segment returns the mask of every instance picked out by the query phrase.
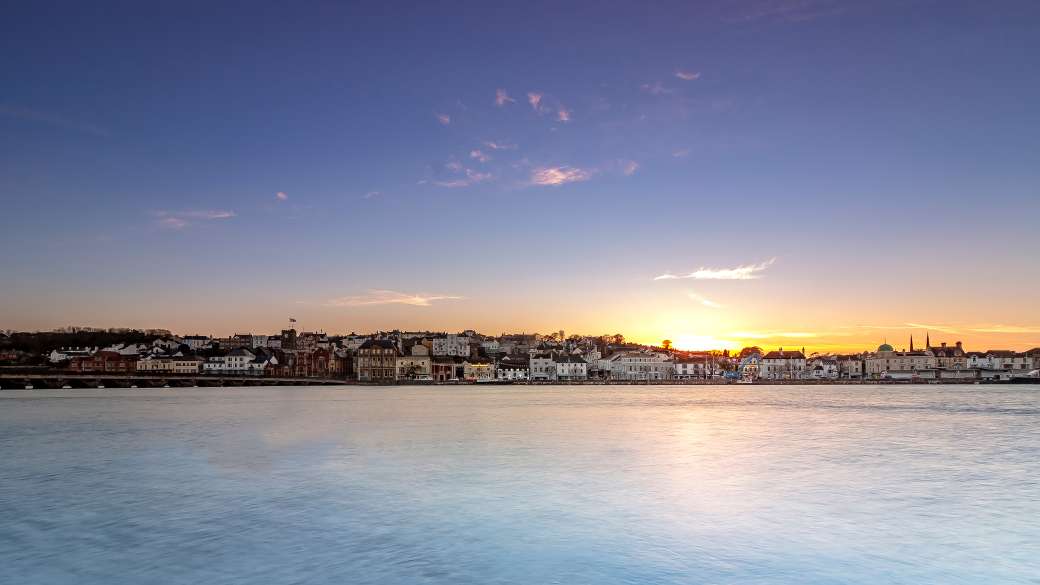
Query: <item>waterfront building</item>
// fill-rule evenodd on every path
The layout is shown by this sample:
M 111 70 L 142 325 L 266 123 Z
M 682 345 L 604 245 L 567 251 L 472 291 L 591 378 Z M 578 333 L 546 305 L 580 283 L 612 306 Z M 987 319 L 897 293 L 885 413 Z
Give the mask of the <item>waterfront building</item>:
M 864 378 L 864 361 L 861 355 L 840 355 L 836 357 L 838 362 L 839 374 L 839 379 L 854 380 L 859 380 Z
M 495 379 L 495 366 L 494 362 L 486 358 L 468 358 L 463 363 L 463 379 L 468 382 L 483 382 L 490 381 Z
M 396 379 L 397 358 L 400 354 L 396 344 L 389 340 L 371 339 L 361 345 L 357 352 L 357 363 L 355 369 L 358 375 L 358 380 L 364 382 L 392 382 Z
M 128 374 L 136 371 L 138 361 L 136 356 L 126 356 L 114 351 L 99 351 L 91 355 L 72 357 L 68 365 L 69 370 L 75 372 L 120 373 Z
M 967 359 L 967 355 L 962 346 L 962 342 L 957 341 L 954 346 L 948 346 L 944 341 L 937 347 L 932 347 L 926 340 L 926 349 L 932 353 L 935 357 L 937 367 L 951 369 L 964 369 L 968 367 Z
M 588 366 L 587 362 L 578 356 L 568 355 L 556 356 L 553 360 L 556 370 L 555 374 L 558 381 L 579 381 L 586 380 L 588 376 Z
M 680 380 L 697 379 L 705 379 L 707 376 L 707 355 L 700 357 L 694 357 L 690 356 L 673 361 L 673 377 Z
M 755 381 L 761 376 L 761 364 L 762 356 L 758 351 L 742 352 L 742 356 L 739 360 L 737 368 L 738 377 L 743 380 Z
M 867 377 L 875 379 L 883 377 L 890 372 L 913 372 L 933 369 L 937 367 L 937 358 L 929 351 L 896 351 L 891 345 L 884 343 L 872 354 L 867 355 L 864 361 L 865 373 Z
M 760 365 L 760 378 L 767 380 L 793 380 L 805 378 L 806 372 L 806 359 L 803 351 L 786 351 L 781 348 L 776 351 L 769 352 L 762 357 Z
M 555 381 L 557 372 L 555 362 L 551 354 L 535 354 L 530 357 L 530 379 L 533 381 Z
M 526 356 L 506 356 L 501 359 L 496 366 L 496 379 L 502 381 L 525 381 L 529 379 L 530 375 L 530 363 Z
M 432 380 L 432 361 L 429 348 L 419 343 L 415 343 L 408 350 L 407 354 L 398 356 L 396 360 L 397 380 Z
M 608 365 L 609 377 L 614 380 L 639 381 L 660 380 L 670 379 L 673 371 L 673 364 L 667 360 L 665 354 L 637 350 L 619 352 L 612 355 L 606 360 Z
M 831 357 L 814 357 L 808 361 L 808 366 L 807 373 L 809 378 L 816 379 L 831 380 L 838 379 L 840 374 L 840 369 L 838 359 Z

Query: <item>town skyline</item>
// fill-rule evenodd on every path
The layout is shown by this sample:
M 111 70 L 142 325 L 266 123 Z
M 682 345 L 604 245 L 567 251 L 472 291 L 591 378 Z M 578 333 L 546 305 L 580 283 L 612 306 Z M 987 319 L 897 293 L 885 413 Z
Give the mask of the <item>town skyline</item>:
M 1040 89 L 1033 56 L 1040 53 L 1036 2 L 850 2 L 839 0 L 689 1 L 500 5 L 464 1 L 445 6 L 329 2 L 298 7 L 260 1 L 249 10 L 222 3 L 180 3 L 162 9 L 130 3 L 71 4 L 58 11 L 29 2 L 12 7 L 0 34 L 0 153 L 0 329 L 48 329 L 75 323 L 231 334 L 246 329 L 278 330 L 287 314 L 330 331 L 393 329 L 620 332 L 645 344 L 667 339 L 692 349 L 803 345 L 843 351 L 905 340 L 916 330 L 977 347 L 1026 348 L 1040 346 L 1040 265 L 1029 251 L 1040 249 L 1040 136 L 1033 129 Z
M 944 327 L 928 329 L 923 323 L 901 328 L 895 327 L 882 329 L 902 334 L 893 336 L 883 335 L 869 339 L 861 344 L 822 343 L 816 334 L 805 333 L 795 336 L 767 338 L 762 336 L 748 337 L 741 341 L 735 337 L 727 339 L 705 338 L 680 338 L 645 339 L 627 335 L 622 331 L 595 334 L 577 330 L 557 329 L 545 329 L 503 330 L 497 333 L 472 327 L 448 328 L 385 327 L 381 328 L 337 330 L 319 326 L 313 328 L 295 318 L 272 328 L 241 328 L 216 332 L 208 330 L 180 330 L 162 327 L 103 327 L 84 325 L 69 325 L 47 329 L 23 330 L 0 328 L 0 333 L 37 333 L 86 331 L 115 333 L 135 331 L 167 334 L 179 337 L 203 337 L 207 339 L 230 338 L 243 335 L 265 336 L 278 335 L 289 330 L 319 333 L 335 337 L 366 336 L 395 333 L 413 333 L 449 335 L 470 332 L 490 338 L 518 335 L 535 335 L 547 338 L 558 337 L 559 332 L 565 333 L 564 337 L 597 338 L 619 336 L 627 342 L 652 347 L 667 347 L 678 351 L 701 352 L 707 351 L 734 352 L 757 346 L 766 351 L 773 349 L 803 351 L 807 354 L 855 354 L 873 352 L 881 345 L 889 345 L 897 351 L 909 351 L 948 346 L 962 345 L 974 351 L 1025 351 L 1040 348 L 1040 342 L 1017 345 L 966 342 L 962 331 Z M 1006 341 L 1008 332 L 1001 328 L 990 332 L 989 340 Z M 967 337 L 976 341 L 988 339 L 983 337 Z

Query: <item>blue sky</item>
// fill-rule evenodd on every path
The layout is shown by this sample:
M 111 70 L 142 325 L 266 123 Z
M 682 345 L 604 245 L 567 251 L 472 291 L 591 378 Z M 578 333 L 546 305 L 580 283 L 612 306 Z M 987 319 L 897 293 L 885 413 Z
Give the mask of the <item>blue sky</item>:
M 309 327 L 336 331 L 419 327 L 627 332 L 633 337 L 851 345 L 886 335 L 903 337 L 923 322 L 990 346 L 1040 345 L 1038 236 L 1040 7 L 1031 2 L 847 2 L 839 0 L 756 0 L 745 2 L 532 2 L 503 5 L 479 2 L 15 3 L 0 26 L 0 162 L 1 328 L 43 328 L 69 324 L 155 326 L 220 333 L 278 328 L 291 313 Z M 658 280 L 654 276 L 757 265 L 773 260 L 753 277 Z

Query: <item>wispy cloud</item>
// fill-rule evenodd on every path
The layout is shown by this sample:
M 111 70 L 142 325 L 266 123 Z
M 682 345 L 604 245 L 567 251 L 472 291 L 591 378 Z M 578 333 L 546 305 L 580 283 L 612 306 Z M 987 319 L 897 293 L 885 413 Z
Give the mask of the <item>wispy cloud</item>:
M 762 20 L 771 20 L 787 22 L 803 22 L 826 16 L 837 14 L 843 11 L 847 7 L 837 0 L 758 0 L 750 3 L 734 3 L 730 6 L 736 6 L 736 11 L 725 16 L 723 20 L 734 23 Z
M 690 154 L 691 150 L 688 148 L 684 148 L 673 151 L 672 156 L 676 158 L 685 158 Z
M 451 119 L 450 115 L 443 113 L 436 113 L 435 116 L 438 122 L 443 125 L 448 125 L 451 123 Z
M 1031 334 L 1040 333 L 1040 326 L 1028 326 L 1006 325 L 988 325 L 969 329 L 969 331 L 981 333 L 1017 334 Z
M 713 308 L 722 308 L 725 306 L 720 304 L 698 294 L 694 292 L 689 292 L 688 297 L 706 307 Z
M 805 332 L 765 331 L 737 331 L 730 334 L 731 337 L 742 339 L 797 339 L 814 338 L 819 337 L 819 333 L 809 332 Z
M 557 119 L 558 121 L 566 123 L 571 121 L 572 113 L 571 111 L 565 108 L 561 107 L 557 112 Z
M 364 199 L 371 199 L 379 196 L 382 193 L 379 191 L 368 191 L 370 192 L 366 192 L 363 196 Z
M 197 221 L 209 221 L 233 218 L 237 215 L 233 211 L 223 210 L 192 210 L 176 211 L 160 210 L 152 213 L 156 218 L 157 225 L 162 228 L 179 230 L 188 227 Z
M 347 296 L 331 299 L 324 304 L 328 306 L 337 307 L 351 307 L 381 305 L 406 305 L 420 307 L 427 307 L 438 301 L 462 300 L 466 297 L 454 295 L 418 293 L 407 293 L 390 290 L 374 289 L 363 295 Z
M 758 264 L 743 265 L 732 268 L 701 268 L 685 275 L 664 274 L 657 276 L 654 280 L 695 279 L 700 280 L 749 280 L 761 278 L 760 273 L 776 262 L 776 257 Z
M 621 169 L 622 173 L 627 176 L 630 176 L 636 173 L 636 172 L 640 167 L 639 163 L 633 160 L 620 160 Z
M 106 129 L 96 125 L 76 121 L 55 114 L 27 108 L 21 108 L 0 104 L 0 115 L 6 116 L 28 121 L 46 124 L 58 128 L 91 134 L 95 136 L 104 137 L 110 136 L 110 132 Z
M 945 325 L 914 323 L 909 322 L 904 324 L 905 326 L 911 328 L 921 329 L 952 334 L 959 333 L 958 329 L 951 326 Z
M 642 91 L 656 96 L 668 94 L 672 93 L 672 89 L 665 88 L 661 82 L 656 82 L 652 84 L 643 84 L 641 87 Z
M 275 194 L 275 198 L 279 201 L 285 201 L 289 199 L 288 195 L 284 192 L 279 191 Z
M 541 112 L 541 103 L 543 96 L 543 94 L 536 92 L 528 92 L 527 95 L 528 102 L 532 108 L 537 112 Z
M 488 162 L 492 158 L 482 151 L 478 149 L 475 149 L 470 151 L 470 158 L 474 159 L 482 163 Z
M 495 104 L 500 107 L 504 106 L 508 103 L 515 102 L 515 100 L 509 96 L 505 89 L 496 89 Z
M 701 73 L 697 72 L 678 70 L 674 72 L 674 76 L 682 80 L 690 81 L 699 79 L 701 77 Z
M 446 188 L 460 188 L 465 187 L 492 179 L 493 174 L 480 172 L 466 167 L 457 161 L 449 161 L 445 166 L 448 171 L 456 175 L 455 177 L 433 181 L 433 185 Z
M 504 142 L 489 141 L 485 141 L 483 144 L 487 147 L 493 150 L 516 150 L 518 145 Z
M 534 169 L 531 176 L 530 183 L 537 186 L 556 186 L 568 183 L 579 182 L 585 181 L 591 178 L 593 171 L 567 166 L 559 166 L 557 167 L 542 167 Z

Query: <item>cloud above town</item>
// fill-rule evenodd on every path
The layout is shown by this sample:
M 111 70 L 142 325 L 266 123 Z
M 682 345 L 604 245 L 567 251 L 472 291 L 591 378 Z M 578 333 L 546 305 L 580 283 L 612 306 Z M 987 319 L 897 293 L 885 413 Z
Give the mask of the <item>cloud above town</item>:
M 557 166 L 555 167 L 541 167 L 533 170 L 530 179 L 530 184 L 537 186 L 556 186 L 570 183 L 586 181 L 592 177 L 593 171 L 584 169 L 566 166 Z
M 275 194 L 275 198 L 279 201 L 287 201 L 289 197 L 288 196 L 285 192 L 280 191 Z
M 331 299 L 324 304 L 333 307 L 353 307 L 383 305 L 406 305 L 420 307 L 428 307 L 437 302 L 443 301 L 464 300 L 463 296 L 440 294 L 414 293 L 406 293 L 392 290 L 378 289 L 373 289 L 362 295 L 347 296 Z
M 680 70 L 677 70 L 674 74 L 676 78 L 683 80 L 690 81 L 699 79 L 701 77 L 701 73 L 697 72 L 693 72 Z
M 701 268 L 687 274 L 676 275 L 668 273 L 657 276 L 653 280 L 673 280 L 684 279 L 707 280 L 751 280 L 761 278 L 761 273 L 775 263 L 776 257 L 757 264 L 743 265 L 732 268 Z
M 451 123 L 451 119 L 450 115 L 443 113 L 436 113 L 435 116 L 438 122 L 443 125 L 447 126 Z
M 197 222 L 204 222 L 208 221 L 229 219 L 237 216 L 233 211 L 225 210 L 186 210 L 178 211 L 160 210 L 152 213 L 156 218 L 156 223 L 160 228 L 179 230 L 190 226 Z
M 724 305 L 720 304 L 694 292 L 689 292 L 688 297 L 706 307 L 717 309 L 720 308 L 724 308 Z

